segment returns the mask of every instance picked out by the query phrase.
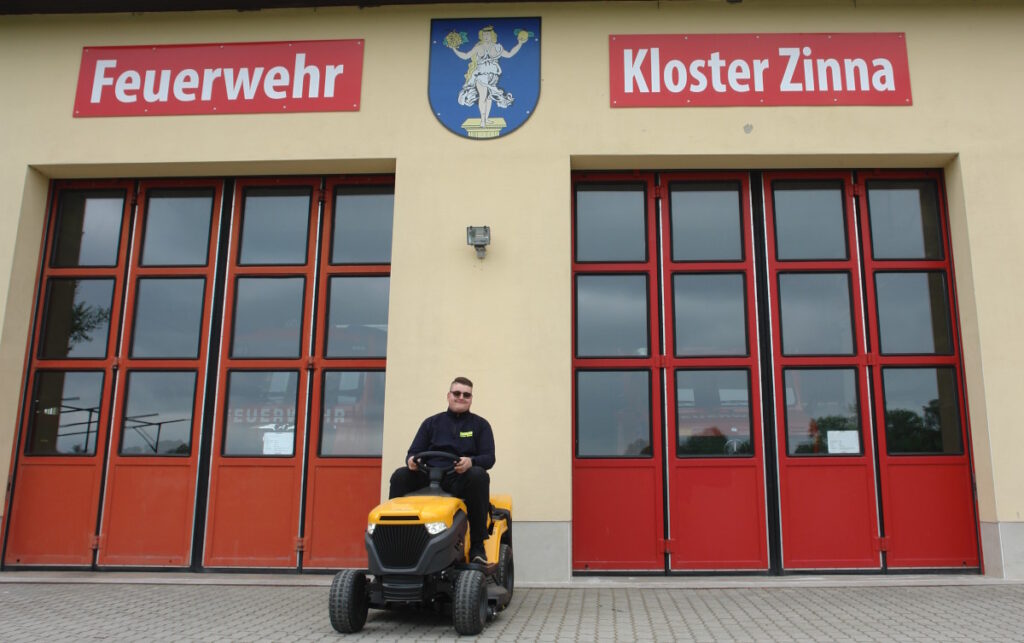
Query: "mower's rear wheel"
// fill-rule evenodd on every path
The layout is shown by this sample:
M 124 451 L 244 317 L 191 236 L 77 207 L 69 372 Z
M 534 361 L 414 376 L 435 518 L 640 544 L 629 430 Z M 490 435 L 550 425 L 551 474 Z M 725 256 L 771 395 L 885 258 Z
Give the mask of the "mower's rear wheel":
M 483 630 L 488 614 L 486 583 L 485 575 L 477 570 L 464 570 L 456 579 L 453 603 L 453 618 L 456 631 L 462 635 L 477 635 Z
M 368 612 L 368 602 L 366 592 L 366 576 L 362 571 L 354 570 L 341 570 L 335 577 L 332 583 L 329 596 L 329 611 L 331 623 L 335 630 L 342 633 L 354 633 L 362 629 L 366 621 Z
M 510 604 L 514 588 L 514 568 L 512 547 L 508 544 L 501 544 L 499 554 L 497 576 L 497 584 L 505 588 L 507 592 L 505 602 L 499 606 L 499 610 L 502 610 Z

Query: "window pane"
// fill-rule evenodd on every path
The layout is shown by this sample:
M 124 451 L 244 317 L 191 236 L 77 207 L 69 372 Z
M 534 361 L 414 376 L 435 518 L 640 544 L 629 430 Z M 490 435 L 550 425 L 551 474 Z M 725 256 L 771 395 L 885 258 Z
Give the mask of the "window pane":
M 672 183 L 671 191 L 672 261 L 738 261 L 743 259 L 741 224 L 741 202 L 738 184 L 724 183 Z
M 609 186 L 590 185 L 578 187 L 576 193 L 576 260 L 595 262 L 645 261 L 647 257 L 646 242 L 646 195 L 642 185 Z
M 887 453 L 892 454 L 962 454 L 961 430 L 954 370 L 948 367 L 934 368 L 883 368 Z
M 675 327 L 675 353 L 679 356 L 722 355 L 747 355 L 744 278 L 742 274 L 673 274 Z
M 942 273 L 876 273 L 875 278 L 882 354 L 951 354 L 953 350 L 945 278 Z
M 579 371 L 577 375 L 577 456 L 582 457 L 651 457 L 650 377 L 647 371 Z
M 298 373 L 294 371 L 262 372 L 242 371 L 231 371 L 228 380 L 228 397 L 225 420 L 223 454 L 227 456 L 290 456 L 294 454 Z
M 870 181 L 867 185 L 868 205 L 870 221 L 873 257 L 877 259 L 943 259 L 943 254 L 936 183 L 930 181 L 883 182 Z
M 704 370 L 700 371 L 676 370 L 676 382 L 677 428 L 677 453 L 678 457 L 698 455 L 719 456 L 748 455 L 753 453 L 748 373 L 744 370 Z
M 779 181 L 773 183 L 773 196 L 777 253 L 777 260 L 844 259 L 848 258 L 846 240 L 842 182 Z
M 146 215 L 141 265 L 206 265 L 207 261 L 211 219 L 214 195 L 212 189 L 178 189 L 174 190 L 153 190 L 149 192 Z
M 847 273 L 787 273 L 779 275 L 779 291 L 783 353 L 787 355 L 852 355 L 854 350 L 851 314 L 850 281 Z
M 168 278 L 140 278 L 137 287 L 132 354 L 133 358 L 197 358 L 199 354 L 205 280 L 201 278 L 180 279 Z
M 382 452 L 385 376 L 385 372 L 347 371 L 327 371 L 324 376 L 322 426 L 320 452 L 321 456 L 357 456 L 380 457 Z
M 129 373 L 123 422 L 121 429 L 121 439 L 120 454 L 125 455 L 189 455 L 191 450 L 192 417 L 196 377 L 196 372 L 172 372 L 134 371 Z
M 597 356 L 639 357 L 649 355 L 647 281 L 646 275 L 577 276 L 577 354 L 582 357 Z
M 335 199 L 331 263 L 380 264 L 390 263 L 394 204 L 394 188 L 390 186 L 359 188 L 338 188 Z
M 103 372 L 42 371 L 37 373 L 26 454 L 31 455 L 92 455 L 96 452 L 103 384 Z
M 331 277 L 329 288 L 329 310 L 327 336 L 327 357 L 384 357 L 386 353 L 388 327 L 389 277 Z
M 50 279 L 48 286 L 41 356 L 45 359 L 78 358 L 102 358 L 106 356 L 114 285 L 114 279 Z
M 124 192 L 120 190 L 104 191 L 66 191 L 61 193 L 58 220 L 55 237 L 52 265 L 60 267 L 87 266 L 117 266 L 124 200 Z
M 246 277 L 237 279 L 232 357 L 249 358 L 299 357 L 301 343 L 303 312 L 304 278 L 267 278 Z
M 250 188 L 245 191 L 239 263 L 243 265 L 262 264 L 287 264 L 298 265 L 306 263 L 307 251 L 307 232 L 309 224 L 311 192 L 309 188 Z
M 855 369 L 784 369 L 786 400 L 786 432 L 789 455 L 858 455 L 862 453 L 860 417 Z

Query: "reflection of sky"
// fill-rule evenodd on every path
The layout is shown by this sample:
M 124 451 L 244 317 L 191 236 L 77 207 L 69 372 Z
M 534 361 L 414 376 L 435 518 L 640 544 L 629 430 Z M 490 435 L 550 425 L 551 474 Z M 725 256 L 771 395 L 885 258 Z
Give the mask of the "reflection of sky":
M 234 340 L 231 354 L 236 357 L 265 357 L 298 356 L 302 329 L 301 325 L 303 308 L 303 278 L 238 278 L 236 290 L 236 308 L 234 316 Z
M 132 357 L 172 357 L 193 358 L 197 356 L 202 312 L 204 279 L 161 279 L 148 278 L 139 280 L 134 336 L 132 350 Z
M 922 197 L 928 194 L 915 189 L 869 188 L 868 195 L 873 253 L 876 258 L 926 259 L 925 240 L 923 221 L 925 214 L 922 210 Z M 927 258 L 936 258 L 940 256 L 938 240 L 932 234 L 928 241 L 930 251 Z M 927 214 L 931 231 L 937 231 L 935 204 L 930 202 Z
M 854 350 L 851 324 L 849 279 L 845 273 L 825 274 L 791 274 L 779 275 L 779 296 L 781 309 L 783 344 L 784 354 L 851 354 Z
M 123 420 L 121 449 L 123 453 L 140 452 L 154 452 L 154 447 L 160 452 L 166 452 L 182 444 L 189 444 L 196 374 L 192 372 L 158 372 L 136 371 L 129 374 L 126 403 Z
M 937 273 L 877 273 L 876 278 L 879 322 L 881 331 L 882 351 L 886 353 L 929 353 L 949 351 L 948 318 L 944 293 L 944 280 L 942 275 Z M 936 328 L 936 320 L 932 314 L 933 304 L 941 315 L 938 320 L 940 327 Z M 936 301 L 931 301 L 934 294 Z
M 578 349 L 580 355 L 634 356 L 647 355 L 647 315 L 646 278 L 642 275 L 614 275 L 610 276 L 579 276 L 577 283 Z
M 741 355 L 746 353 L 744 296 L 742 274 L 722 275 L 677 275 L 673 277 L 675 313 L 676 317 L 676 354 Z
M 388 319 L 389 289 L 390 278 L 386 277 L 333 277 L 330 281 L 330 326 L 349 325 L 374 325 L 387 327 Z
M 741 250 L 739 195 L 736 190 L 722 191 L 696 190 L 673 190 L 671 194 L 672 222 L 672 249 L 673 259 L 679 261 L 712 260 L 738 260 L 742 257 Z
M 310 213 L 310 197 L 307 190 L 303 189 L 304 195 L 293 196 L 286 193 L 271 195 L 248 194 L 245 198 L 240 258 L 242 264 L 305 264 L 307 245 L 307 231 Z
M 117 263 L 117 253 L 124 200 L 120 198 L 103 198 L 89 197 L 85 202 L 83 227 L 78 259 L 78 265 L 113 265 Z
M 615 190 L 578 190 L 576 215 L 577 261 L 602 261 L 645 260 L 644 191 L 632 188 Z
M 923 415 L 924 410 L 932 400 L 936 400 L 940 397 L 938 381 L 940 377 L 951 383 L 952 373 L 949 368 L 888 368 L 883 370 L 885 405 L 887 411 L 898 409 L 908 410 Z M 946 385 L 949 390 L 953 387 Z
M 206 261 L 212 203 L 212 196 L 198 197 L 153 197 L 148 201 L 142 265 L 204 265 Z
M 843 222 L 842 192 L 838 189 L 823 189 L 775 190 L 773 194 L 777 234 L 778 254 L 780 259 L 837 259 L 846 257 L 846 240 Z
M 394 194 L 340 194 L 336 197 L 334 239 L 331 263 L 389 263 L 391 259 L 391 249 L 394 201 Z
M 578 456 L 591 456 L 650 455 L 650 420 L 649 377 L 647 373 L 634 371 L 606 372 L 580 371 L 578 375 L 577 394 L 577 415 Z

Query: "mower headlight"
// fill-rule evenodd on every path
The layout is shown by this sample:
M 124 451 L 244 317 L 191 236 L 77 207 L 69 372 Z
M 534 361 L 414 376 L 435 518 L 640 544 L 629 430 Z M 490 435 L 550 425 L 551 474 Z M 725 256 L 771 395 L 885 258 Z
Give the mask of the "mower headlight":
M 440 533 L 447 529 L 447 525 L 443 522 L 433 522 L 429 523 L 426 523 L 425 526 L 427 530 L 430 535 L 435 535 Z
M 369 523 L 366 530 L 368 534 L 372 535 L 374 532 L 376 526 L 377 525 L 373 523 Z

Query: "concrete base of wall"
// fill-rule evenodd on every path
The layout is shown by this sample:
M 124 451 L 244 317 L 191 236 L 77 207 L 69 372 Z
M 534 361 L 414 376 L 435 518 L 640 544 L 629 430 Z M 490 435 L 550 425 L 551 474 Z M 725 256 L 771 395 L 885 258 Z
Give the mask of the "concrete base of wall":
M 991 523 L 981 522 L 981 531 L 982 550 L 984 558 L 985 576 L 1019 580 L 1024 578 L 1024 523 L 1016 522 Z
M 516 581 L 526 583 L 569 582 L 571 575 L 570 553 L 571 549 L 571 531 L 569 522 L 529 522 L 513 521 L 513 540 Z

